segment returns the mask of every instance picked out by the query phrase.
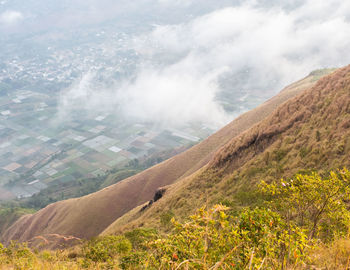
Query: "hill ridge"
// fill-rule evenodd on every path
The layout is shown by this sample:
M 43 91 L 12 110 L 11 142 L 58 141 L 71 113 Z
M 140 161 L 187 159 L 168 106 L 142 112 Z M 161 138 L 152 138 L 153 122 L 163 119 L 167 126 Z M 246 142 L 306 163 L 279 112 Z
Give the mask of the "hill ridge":
M 135 207 L 151 199 L 158 187 L 168 185 L 187 177 L 204 166 L 210 161 L 217 150 L 232 139 L 270 115 L 278 105 L 313 85 L 318 78 L 312 75 L 286 88 L 278 95 L 251 111 L 242 115 L 204 141 L 185 152 L 134 176 L 95 193 L 80 198 L 63 201 L 52 204 L 32 215 L 24 216 L 2 234 L 3 241 L 7 242 L 12 239 L 23 241 L 29 240 L 39 235 L 57 233 L 61 235 L 70 235 L 80 238 L 86 238 L 98 235 L 117 219 Z
M 141 226 L 161 228 L 159 217 L 170 212 L 180 218 L 190 215 L 193 209 L 198 208 L 207 203 L 217 203 L 223 200 L 232 200 L 234 207 L 239 207 L 240 203 L 237 194 L 247 189 L 245 196 L 252 196 L 252 187 L 262 179 L 269 181 L 283 177 L 291 177 L 301 169 L 315 169 L 326 172 L 327 170 L 350 165 L 350 65 L 332 74 L 323 78 L 311 88 L 284 103 L 268 117 L 233 139 L 217 151 L 214 157 L 202 171 L 195 174 L 172 185 L 162 199 L 153 204 L 147 211 L 141 215 L 133 211 L 118 219 L 101 234 L 111 234 Z

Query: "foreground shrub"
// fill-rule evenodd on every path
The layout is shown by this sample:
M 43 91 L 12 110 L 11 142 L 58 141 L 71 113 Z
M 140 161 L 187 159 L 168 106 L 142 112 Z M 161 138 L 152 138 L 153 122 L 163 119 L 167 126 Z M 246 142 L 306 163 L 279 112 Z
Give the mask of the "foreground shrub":
M 11 242 L 11 244 L 6 248 L 4 248 L 0 243 L 0 265 L 3 264 L 11 265 L 16 269 L 35 269 L 35 265 L 37 261 L 37 258 L 27 246 L 26 244 Z
M 184 224 L 171 220 L 176 228 L 168 237 L 154 241 L 150 245 L 151 251 L 148 258 L 143 264 L 146 268 L 169 269 L 244 269 L 268 268 L 281 269 L 287 265 L 296 265 L 300 260 L 305 259 L 306 235 L 296 227 L 285 223 L 278 214 L 266 209 L 244 210 L 239 217 L 228 216 L 225 212 L 229 209 L 221 205 L 217 205 L 209 210 L 201 208 L 196 215 L 192 216 L 190 221 Z
M 350 197 L 350 172 L 346 169 L 336 172 L 330 172 L 328 177 L 322 178 L 319 174 L 315 173 L 308 175 L 299 174 L 291 180 L 282 180 L 276 183 L 269 184 L 262 182 L 261 187 L 262 191 L 270 198 L 268 204 L 269 207 L 279 212 L 287 222 L 296 222 L 296 224 L 308 230 L 309 238 L 320 238 L 326 241 L 332 240 L 335 236 L 344 235 L 348 232 L 348 228 L 350 220 L 350 215 L 347 202 Z
M 124 235 L 131 243 L 134 250 L 137 249 L 143 250 L 147 249 L 147 242 L 157 239 L 158 237 L 157 231 L 155 229 L 147 228 L 138 228 L 131 231 L 125 233 Z
M 145 251 L 134 251 L 124 256 L 120 259 L 119 267 L 122 269 L 133 269 L 131 270 L 140 269 L 149 269 L 149 267 L 145 267 L 149 265 L 146 263 L 145 262 L 149 256 L 149 252 Z
M 89 241 L 83 248 L 83 255 L 85 258 L 94 262 L 105 262 L 111 259 L 117 255 L 124 254 L 131 251 L 132 246 L 129 240 L 123 236 L 105 236 L 103 237 L 97 238 Z
M 318 266 L 327 269 L 348 269 L 350 264 L 350 244 L 349 235 L 345 237 L 350 219 L 348 208 L 350 195 L 350 172 L 344 169 L 343 171 L 331 172 L 328 177 L 322 177 L 316 173 L 300 174 L 290 180 L 283 180 L 269 184 L 262 182 L 258 198 L 267 200 L 256 207 L 235 209 L 235 212 L 220 204 L 210 209 L 202 207 L 184 223 L 176 221 L 174 217 L 167 217 L 167 224 L 173 227 L 171 232 L 162 237 L 153 229 L 140 228 L 118 236 L 104 236 L 89 241 L 68 251 L 63 251 L 34 253 L 24 244 L 11 243 L 7 248 L 0 244 L 0 269 L 98 269 L 223 269 L 313 269 Z

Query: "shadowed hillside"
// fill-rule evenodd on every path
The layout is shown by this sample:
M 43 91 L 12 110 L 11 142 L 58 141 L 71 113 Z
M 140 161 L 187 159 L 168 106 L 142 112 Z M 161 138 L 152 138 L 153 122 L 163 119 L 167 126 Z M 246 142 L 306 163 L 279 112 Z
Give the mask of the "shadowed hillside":
M 195 209 L 207 204 L 214 204 L 220 202 L 228 203 L 234 210 L 246 205 L 253 206 L 258 199 L 254 193 L 255 184 L 263 179 L 268 182 L 282 177 L 288 178 L 301 171 L 308 172 L 315 170 L 324 173 L 331 169 L 341 168 L 350 165 L 350 65 L 334 73 L 319 80 L 315 86 L 284 103 L 273 113 L 258 124 L 234 138 L 219 150 L 205 168 L 169 187 L 163 198 L 154 203 L 147 209 L 141 212 L 140 208 L 136 208 L 117 220 L 105 230 L 102 234 L 110 234 L 134 228 L 139 226 L 166 229 L 163 221 L 167 216 L 186 217 Z
M 194 180 L 190 176 L 191 181 L 182 180 L 173 189 L 192 190 L 202 185 L 202 180 L 205 174 L 213 175 L 211 171 L 216 170 L 215 177 L 210 181 L 216 181 L 220 176 L 219 171 L 232 170 L 245 163 L 228 154 L 229 149 L 235 149 L 237 142 L 246 141 L 252 131 L 238 137 L 241 134 L 270 115 L 279 105 L 298 94 L 307 88 L 313 86 L 319 77 L 331 71 L 329 70 L 322 72 L 316 72 L 302 80 L 286 88 L 279 94 L 252 111 L 244 114 L 204 141 L 185 152 L 147 170 L 114 185 L 92 194 L 80 198 L 63 201 L 52 204 L 32 215 L 27 215 L 23 217 L 2 234 L 2 239 L 6 242 L 13 240 L 27 241 L 39 235 L 53 234 L 68 235 L 81 238 L 86 238 L 98 235 L 117 219 L 135 207 L 152 199 L 157 188 L 168 185 L 187 177 L 207 165 L 211 159 L 211 170 L 206 169 L 204 173 L 196 173 L 198 180 Z M 162 206 L 166 209 L 173 207 L 180 208 L 180 206 L 171 201 Z M 160 200 L 151 210 L 156 209 L 170 198 L 166 193 L 167 199 Z M 232 141 L 214 157 L 215 152 L 235 137 L 237 138 Z M 243 159 L 246 161 L 256 154 L 252 154 Z M 205 189 L 207 183 L 197 191 Z M 187 184 L 181 187 L 182 182 Z M 249 145 L 246 145 L 249 153 Z M 265 150 L 261 145 L 261 151 Z M 197 197 L 201 196 L 198 192 Z

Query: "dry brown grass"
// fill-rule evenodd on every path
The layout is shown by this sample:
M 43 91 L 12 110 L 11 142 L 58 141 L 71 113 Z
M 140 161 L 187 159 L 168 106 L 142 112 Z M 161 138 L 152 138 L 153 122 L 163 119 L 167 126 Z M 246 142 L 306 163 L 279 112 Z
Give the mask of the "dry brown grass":
M 117 224 L 113 224 L 114 228 L 109 227 L 109 232 L 116 232 L 142 226 L 160 228 L 159 218 L 162 213 L 171 210 L 179 218 L 184 218 L 190 214 L 197 208 L 208 202 L 215 203 L 224 199 L 237 200 L 237 192 L 244 190 L 249 190 L 262 179 L 269 180 L 277 179 L 281 177 L 290 177 L 301 170 L 318 170 L 321 174 L 328 170 L 350 165 L 350 65 L 320 80 L 315 86 L 282 104 L 276 111 L 258 124 L 234 138 L 219 150 L 207 166 L 193 175 L 182 179 L 169 188 L 165 196 L 142 214 L 129 219 L 130 223 L 119 228 Z
M 38 235 L 57 233 L 63 235 L 73 235 L 80 238 L 87 238 L 98 235 L 117 219 L 135 207 L 146 202 L 152 198 L 157 188 L 171 184 L 177 181 L 181 182 L 176 188 L 186 189 L 187 185 L 182 185 L 190 175 L 206 165 L 213 157 L 217 150 L 228 142 L 267 117 L 281 104 L 314 84 L 319 74 L 308 77 L 286 88 L 278 95 L 251 111 L 244 114 L 216 133 L 201 143 L 193 147 L 187 151 L 149 169 L 114 185 L 97 192 L 81 198 L 67 200 L 50 205 L 33 215 L 25 216 L 18 221 L 3 234 L 3 238 L 6 242 L 12 239 L 27 241 Z M 174 205 L 178 208 L 183 207 L 185 214 L 199 203 L 201 194 L 193 194 L 191 185 L 188 189 L 188 196 L 195 196 L 193 203 L 187 206 L 185 199 L 177 197 Z M 166 204 L 161 211 L 169 208 Z M 216 178 L 211 173 L 210 177 Z
M 311 251 L 311 265 L 314 265 L 316 269 L 339 270 L 341 269 L 346 270 L 350 268 L 350 239 L 339 239 L 335 241 L 328 245 L 321 244 Z

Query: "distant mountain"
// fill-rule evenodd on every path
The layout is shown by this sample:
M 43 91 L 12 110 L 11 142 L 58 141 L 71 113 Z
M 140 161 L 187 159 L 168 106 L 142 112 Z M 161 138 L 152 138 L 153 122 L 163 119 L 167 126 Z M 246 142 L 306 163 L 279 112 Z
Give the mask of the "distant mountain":
M 330 70 L 320 71 L 312 73 L 306 78 L 287 87 L 276 96 L 253 110 L 240 116 L 225 127 L 201 143 L 174 157 L 145 171 L 100 191 L 80 198 L 63 201 L 52 204 L 32 215 L 23 216 L 2 234 L 1 240 L 7 243 L 11 240 L 28 241 L 39 235 L 55 234 L 85 238 L 93 237 L 103 232 L 111 233 L 123 229 L 126 220 L 129 228 L 136 226 L 158 226 L 160 214 L 170 210 L 181 216 L 186 215 L 206 200 L 206 193 L 212 202 L 230 197 L 243 187 L 249 186 L 262 175 L 289 175 L 296 171 L 300 164 L 304 168 L 335 167 L 346 163 L 344 150 L 348 146 L 344 140 L 343 151 L 340 145 L 332 145 L 342 143 L 344 139 L 340 127 L 347 131 L 346 116 L 338 118 L 336 113 L 342 113 L 343 108 L 335 105 L 343 105 L 349 96 L 349 92 L 340 91 L 349 78 L 350 68 L 344 68 L 316 83 L 320 77 L 332 71 Z M 139 208 L 153 198 L 157 189 L 168 185 L 164 197 L 141 213 Z M 329 147 L 327 143 L 330 138 L 334 139 Z M 325 155 L 329 152 L 332 154 L 332 159 Z M 319 145 L 323 148 L 313 148 Z

